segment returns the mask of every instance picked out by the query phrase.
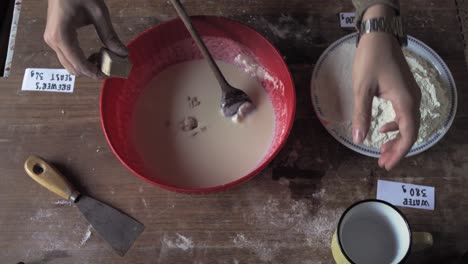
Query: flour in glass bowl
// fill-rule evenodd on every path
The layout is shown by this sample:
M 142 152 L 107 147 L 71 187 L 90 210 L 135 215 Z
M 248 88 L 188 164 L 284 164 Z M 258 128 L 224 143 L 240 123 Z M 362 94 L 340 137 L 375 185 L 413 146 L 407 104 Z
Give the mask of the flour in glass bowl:
M 419 145 L 427 141 L 438 132 L 443 129 L 444 123 L 450 110 L 448 92 L 441 79 L 438 70 L 430 63 L 418 55 L 410 51 L 405 49 L 404 54 L 410 68 L 417 83 L 421 89 L 422 96 L 420 109 L 421 115 L 421 124 L 417 140 L 414 145 Z M 372 110 L 372 117 L 369 131 L 367 136 L 363 143 L 367 146 L 378 149 L 386 142 L 395 138 L 399 132 L 381 133 L 380 130 L 383 125 L 395 119 L 395 114 L 391 102 L 376 96 L 373 101 Z M 347 120 L 340 124 L 335 124 L 335 128 L 343 135 L 352 135 L 352 120 Z M 338 53 L 345 54 L 354 54 L 355 50 L 355 45 L 351 44 L 347 44 L 340 47 L 341 51 Z M 343 72 L 341 81 L 349 80 L 351 75 L 351 70 L 341 69 Z M 353 65 L 348 62 L 348 66 Z

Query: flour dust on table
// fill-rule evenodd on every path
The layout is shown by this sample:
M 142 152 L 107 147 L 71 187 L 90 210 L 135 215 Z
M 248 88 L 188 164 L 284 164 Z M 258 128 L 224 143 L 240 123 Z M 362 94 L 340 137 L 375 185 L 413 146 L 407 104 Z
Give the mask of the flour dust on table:
M 202 59 L 173 65 L 157 75 L 144 90 L 138 99 L 134 114 L 134 134 L 137 150 L 149 170 L 164 184 L 185 188 L 208 188 L 230 183 L 248 174 L 259 165 L 266 155 L 272 143 L 275 129 L 275 115 L 270 98 L 258 81 L 239 67 L 219 61 L 217 63 L 231 86 L 244 90 L 252 100 L 256 109 L 237 124 L 222 114 L 220 106 L 221 91 L 219 85 L 207 64 Z

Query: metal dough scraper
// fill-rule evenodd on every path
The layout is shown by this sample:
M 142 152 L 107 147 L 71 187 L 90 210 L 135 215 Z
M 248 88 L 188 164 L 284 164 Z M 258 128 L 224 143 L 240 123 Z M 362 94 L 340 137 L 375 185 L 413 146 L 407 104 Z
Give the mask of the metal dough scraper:
M 24 167 L 28 175 L 44 187 L 63 198 L 71 201 L 77 206 L 84 216 L 103 239 L 108 242 L 113 249 L 121 256 L 123 256 L 143 230 L 144 226 L 132 218 L 117 210 L 105 204 L 77 191 L 64 176 L 62 176 L 58 170 L 39 157 L 35 156 L 30 156 L 25 162 Z

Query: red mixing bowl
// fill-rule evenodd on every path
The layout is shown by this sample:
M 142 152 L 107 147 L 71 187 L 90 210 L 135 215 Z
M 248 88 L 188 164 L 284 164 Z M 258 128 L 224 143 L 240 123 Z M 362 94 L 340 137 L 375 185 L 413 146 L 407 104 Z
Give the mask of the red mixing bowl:
M 133 140 L 131 127 L 136 100 L 148 83 L 160 72 L 172 65 L 186 61 L 203 58 L 202 57 L 180 19 L 175 19 L 157 25 L 141 34 L 129 43 L 128 47 L 133 68 L 128 79 L 112 78 L 106 80 L 102 88 L 100 105 L 102 126 L 109 145 L 120 161 L 134 174 L 155 185 L 172 191 L 192 193 L 204 193 L 223 190 L 240 184 L 250 179 L 257 174 L 269 164 L 285 143 L 293 124 L 295 109 L 295 92 L 292 77 L 282 57 L 272 44 L 261 35 L 252 29 L 238 22 L 226 18 L 210 16 L 198 16 L 192 17 L 194 25 L 202 37 L 214 37 L 229 40 L 230 46 L 223 48 L 217 48 L 213 55 L 215 59 L 224 61 L 232 64 L 234 48 L 231 43 L 237 43 L 241 47 L 245 47 L 254 55 L 255 59 L 273 78 L 262 80 L 262 85 L 267 92 L 272 102 L 275 113 L 275 131 L 274 139 L 268 152 L 261 162 L 246 175 L 240 177 L 234 181 L 223 185 L 206 188 L 188 188 L 161 181 L 159 176 L 148 170 L 136 149 Z

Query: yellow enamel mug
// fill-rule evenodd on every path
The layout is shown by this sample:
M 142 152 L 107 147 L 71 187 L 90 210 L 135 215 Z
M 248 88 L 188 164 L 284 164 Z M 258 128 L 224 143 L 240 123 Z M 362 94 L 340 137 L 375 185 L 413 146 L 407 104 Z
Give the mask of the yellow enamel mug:
M 337 264 L 394 264 L 403 263 L 408 256 L 411 249 L 418 250 L 431 247 L 433 243 L 433 239 L 431 233 L 421 232 L 412 232 L 408 222 L 404 215 L 394 206 L 384 201 L 376 200 L 365 200 L 356 203 L 351 206 L 344 212 L 339 221 L 338 226 L 333 236 L 331 245 L 333 257 Z

